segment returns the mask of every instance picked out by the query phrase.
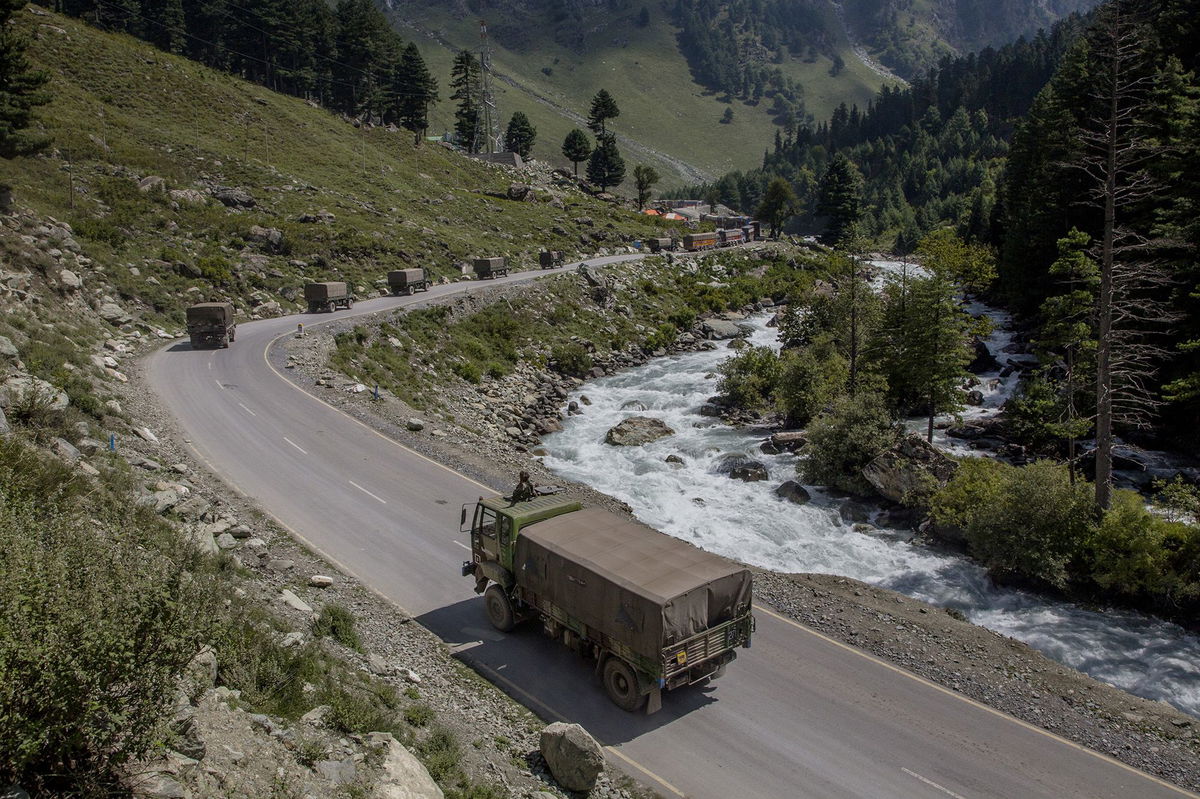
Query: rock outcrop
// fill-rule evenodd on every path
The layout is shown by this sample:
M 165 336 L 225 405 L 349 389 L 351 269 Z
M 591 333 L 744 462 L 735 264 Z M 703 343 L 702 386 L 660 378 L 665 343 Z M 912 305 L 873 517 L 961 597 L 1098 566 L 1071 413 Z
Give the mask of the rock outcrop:
M 897 503 L 945 484 L 953 475 L 959 464 L 940 452 L 919 435 L 908 435 L 879 455 L 863 468 L 862 475 L 880 495 Z

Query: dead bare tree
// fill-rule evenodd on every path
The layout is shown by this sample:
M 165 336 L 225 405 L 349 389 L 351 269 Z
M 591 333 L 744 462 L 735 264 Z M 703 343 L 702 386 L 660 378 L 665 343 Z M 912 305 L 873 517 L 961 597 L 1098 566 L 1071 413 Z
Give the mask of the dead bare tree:
M 1114 422 L 1137 425 L 1147 424 L 1157 402 L 1150 380 L 1167 353 L 1153 342 L 1153 328 L 1167 321 L 1161 290 L 1168 279 L 1164 263 L 1155 254 L 1161 244 L 1135 229 L 1143 206 L 1160 189 L 1146 167 L 1162 151 L 1145 132 L 1145 119 L 1156 75 L 1147 50 L 1146 1 L 1117 0 L 1101 8 L 1087 38 L 1089 108 L 1076 132 L 1082 154 L 1074 166 L 1084 171 L 1092 183 L 1091 200 L 1103 207 L 1102 233 L 1094 252 L 1101 273 L 1096 308 L 1096 439 L 1095 500 L 1098 507 L 1106 510 L 1111 504 Z

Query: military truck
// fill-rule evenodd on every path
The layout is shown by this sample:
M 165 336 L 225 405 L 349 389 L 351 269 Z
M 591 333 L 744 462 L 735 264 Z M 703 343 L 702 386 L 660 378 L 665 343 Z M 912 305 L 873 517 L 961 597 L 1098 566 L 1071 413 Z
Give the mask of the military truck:
M 539 252 L 539 266 L 543 269 L 551 269 L 562 265 L 564 261 L 564 256 L 561 251 L 546 250 Z
M 482 498 L 473 506 L 463 505 L 459 531 L 470 531 L 471 560 L 463 563 L 462 575 L 474 577 L 490 623 L 505 633 L 524 620 L 538 618 L 546 634 L 596 660 L 596 670 L 610 699 L 623 710 L 655 712 L 661 708 L 662 691 L 719 677 L 736 655 L 736 648 L 749 646 L 754 624 L 752 613 L 752 576 L 747 569 L 643 525 L 599 508 L 584 508 L 577 502 L 550 495 L 517 502 L 501 498 Z
M 654 237 L 647 240 L 650 251 L 655 253 L 663 251 L 669 251 L 675 249 L 675 244 L 673 239 L 668 237 Z
M 327 311 L 331 312 L 339 308 L 349 309 L 353 307 L 354 298 L 347 283 L 339 281 L 307 283 L 304 288 L 304 295 L 307 302 L 309 312 L 314 313 Z
M 236 327 L 233 307 L 230 303 L 220 302 L 207 302 L 190 306 L 186 311 L 186 323 L 191 345 L 194 349 L 207 345 L 225 348 L 235 340 Z
M 487 258 L 475 258 L 473 265 L 475 274 L 478 279 L 487 279 L 507 275 L 508 268 L 504 257 L 489 257 Z
M 392 295 L 406 294 L 411 295 L 416 291 L 427 291 L 429 287 L 426 271 L 422 268 L 412 268 L 408 269 L 388 271 L 387 279 Z

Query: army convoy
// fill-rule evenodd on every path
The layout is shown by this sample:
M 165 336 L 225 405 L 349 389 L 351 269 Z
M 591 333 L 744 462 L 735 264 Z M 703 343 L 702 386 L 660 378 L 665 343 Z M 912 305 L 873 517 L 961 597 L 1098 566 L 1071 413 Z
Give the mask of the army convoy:
M 349 309 L 353 307 L 354 297 L 346 282 L 336 281 L 307 283 L 304 288 L 304 295 L 310 313 L 331 312 L 339 308 Z
M 752 613 L 752 577 L 748 569 L 623 517 L 555 496 L 539 496 L 523 501 L 482 497 L 474 507 L 464 504 L 459 529 L 470 534 L 471 560 L 463 563 L 462 575 L 474 577 L 489 620 L 498 631 L 509 632 L 524 620 L 538 619 L 545 633 L 593 659 L 608 697 L 623 710 L 655 712 L 661 708 L 662 691 L 719 677 L 740 647 L 749 647 L 754 625 Z
M 234 320 L 234 310 L 232 304 L 225 302 L 208 302 L 190 306 L 186 311 L 186 327 L 192 348 L 197 349 L 203 346 L 227 347 L 235 339 L 236 327 Z

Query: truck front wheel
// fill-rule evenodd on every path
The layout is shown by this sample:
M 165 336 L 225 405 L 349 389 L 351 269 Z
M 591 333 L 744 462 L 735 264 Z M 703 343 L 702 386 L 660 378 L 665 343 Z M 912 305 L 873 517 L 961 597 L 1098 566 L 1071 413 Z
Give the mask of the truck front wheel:
M 636 675 L 631 667 L 623 660 L 614 656 L 607 659 L 604 664 L 602 675 L 605 690 L 612 702 L 624 710 L 630 712 L 635 712 L 643 706 L 646 700 L 646 696 L 640 692 Z
M 486 591 L 484 597 L 486 612 L 490 622 L 496 629 L 502 632 L 510 632 L 515 626 L 515 616 L 511 601 L 500 585 L 492 584 Z

